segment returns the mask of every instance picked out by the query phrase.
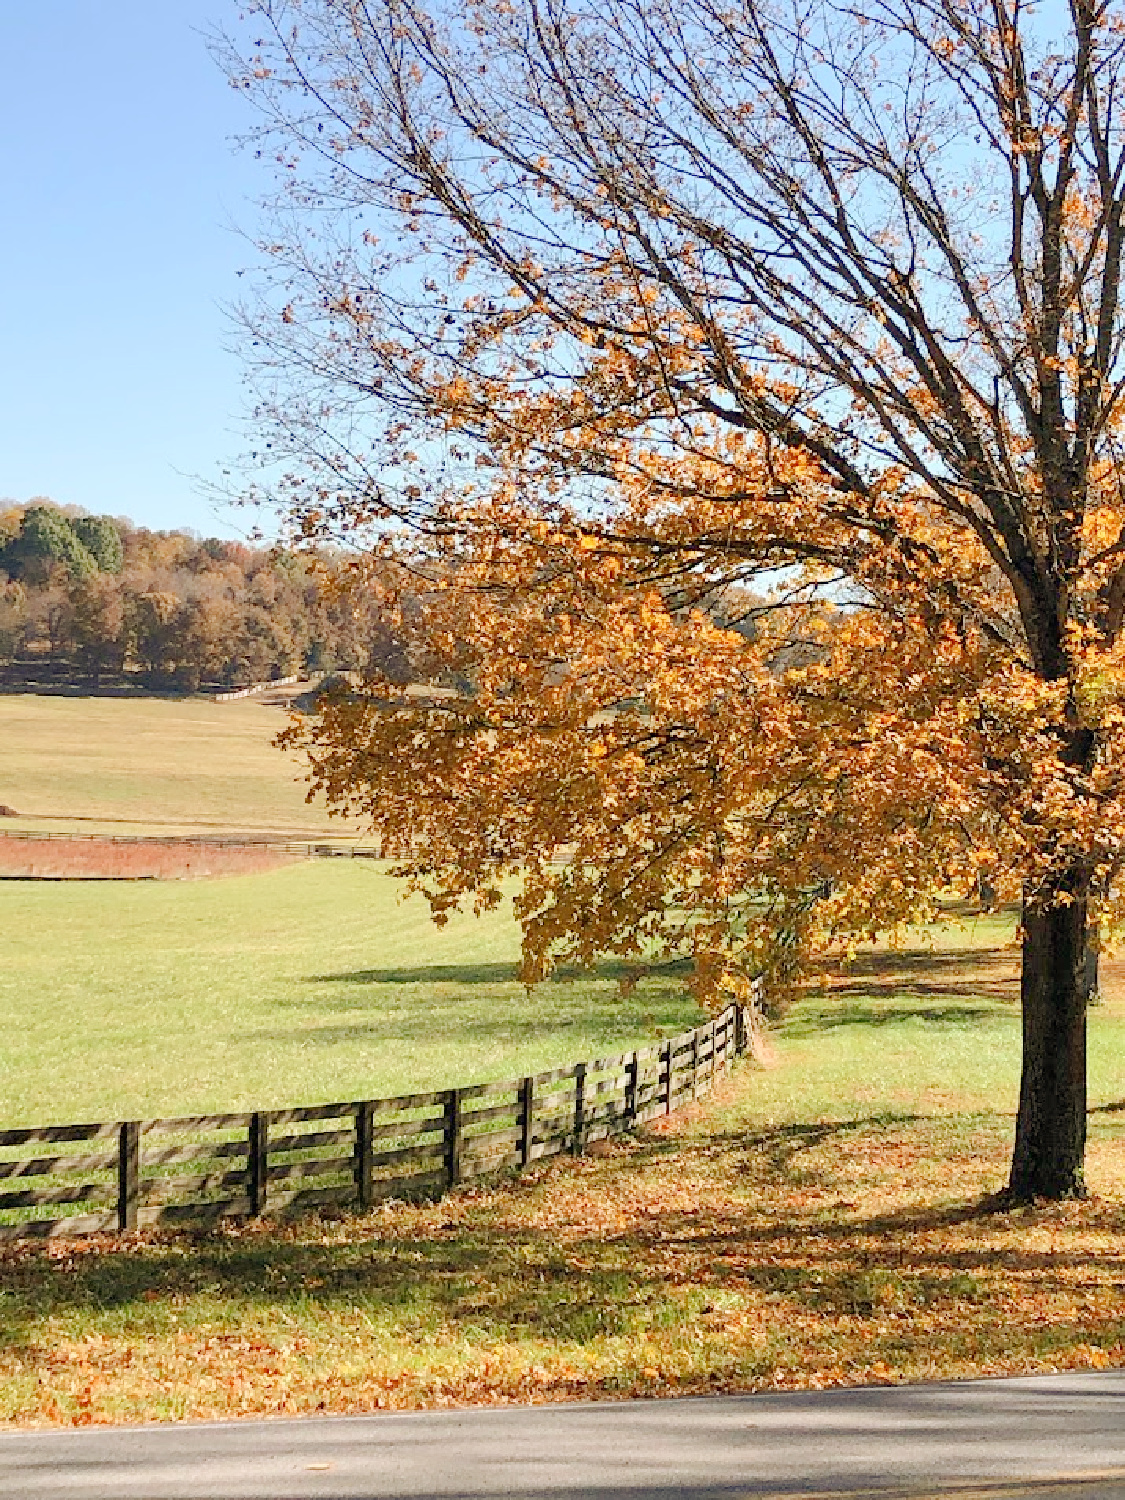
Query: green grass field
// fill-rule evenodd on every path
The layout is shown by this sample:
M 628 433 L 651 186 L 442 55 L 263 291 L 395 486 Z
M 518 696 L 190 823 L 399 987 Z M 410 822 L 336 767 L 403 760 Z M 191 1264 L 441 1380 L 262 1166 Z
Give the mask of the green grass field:
M 252 699 L 218 705 L 208 700 L 85 698 L 25 694 L 0 696 L 0 803 L 11 807 L 21 816 L 0 829 L 105 832 L 122 834 L 235 832 L 302 836 L 330 833 L 337 837 L 352 833 L 350 826 L 305 803 L 301 767 L 295 759 L 276 750 L 270 742 L 286 722 L 283 710 Z
M 528 996 L 513 977 L 518 944 L 510 913 L 460 919 L 438 932 L 421 900 L 402 904 L 400 886 L 370 862 L 328 861 L 214 880 L 119 883 L 0 880 L 0 925 L 6 937 L 0 974 L 0 1125 L 208 1112 L 382 1095 L 536 1071 L 681 1029 L 698 1015 L 675 976 L 649 978 L 623 1000 L 612 966 L 597 976 L 563 978 Z M 261 703 L 0 695 L 0 799 L 21 814 L 0 829 L 127 833 L 348 835 L 352 828 L 305 804 L 299 764 L 270 744 L 286 720 L 281 709 Z
M 62 1424 L 293 1413 L 834 1386 L 1122 1365 L 1125 1354 L 1125 1016 L 1119 972 L 1091 1019 L 1090 1202 L 996 1212 L 986 1200 L 1004 1181 L 1016 1100 L 1019 1025 L 1006 930 L 989 922 L 931 950 L 870 954 L 795 1007 L 773 1035 L 768 1065 L 742 1068 L 716 1097 L 589 1158 L 557 1158 L 509 1181 L 463 1186 L 436 1204 L 387 1204 L 368 1214 L 315 1217 L 282 1227 L 259 1222 L 188 1235 L 156 1231 L 83 1246 L 0 1246 L 0 1420 Z
M 372 1213 L 68 1244 L 0 1246 L 0 1421 L 73 1423 L 762 1389 L 1125 1364 L 1125 966 L 1103 964 L 1104 1003 L 1091 1013 L 1089 1202 L 995 1214 L 986 1198 L 1004 1182 L 1019 1080 L 1018 960 L 1009 917 L 911 937 L 907 951 L 868 950 L 800 1002 L 772 1033 L 764 1066 L 743 1068 L 715 1099 L 591 1157 L 540 1164 L 514 1181 L 464 1186 L 436 1204 L 387 1204 Z M 536 1071 L 684 1028 L 696 1017 L 677 974 L 651 975 L 625 995 L 613 966 L 524 992 L 513 977 L 518 935 L 507 912 L 456 919 L 440 932 L 374 863 L 328 860 L 219 879 L 120 884 L 0 880 L 0 1126 L 207 1112 L 389 1094 Z M 264 705 L 0 697 L 0 800 L 34 816 L 10 825 L 135 832 L 319 832 L 332 824 L 304 804 L 296 770 L 268 744 L 283 716 Z
M 559 979 L 528 995 L 513 977 L 518 937 L 509 911 L 456 919 L 440 931 L 432 927 L 424 901 L 402 902 L 400 885 L 368 861 L 306 861 L 263 874 L 196 882 L 98 883 L 0 882 L 0 925 L 5 935 L 0 981 L 0 1125 L 161 1116 L 387 1095 L 526 1073 L 609 1052 L 692 1024 L 698 1013 L 675 976 L 646 978 L 624 999 L 611 966 L 594 976 Z

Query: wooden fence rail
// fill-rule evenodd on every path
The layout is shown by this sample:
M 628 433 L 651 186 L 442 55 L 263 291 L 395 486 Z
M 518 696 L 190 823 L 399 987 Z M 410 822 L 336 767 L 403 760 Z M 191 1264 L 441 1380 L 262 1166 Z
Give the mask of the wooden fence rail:
M 233 701 L 249 697 L 269 690 L 292 685 L 302 680 L 299 675 L 290 675 L 281 678 L 255 683 L 236 689 L 221 692 L 214 694 L 214 701 L 220 703 Z
M 707 1092 L 748 1044 L 753 1017 L 734 1004 L 705 1025 L 671 1039 L 617 1055 L 520 1078 L 397 1097 L 244 1113 L 0 1130 L 0 1238 L 65 1237 L 150 1226 L 301 1210 L 325 1205 L 366 1207 L 383 1200 L 438 1192 L 460 1181 L 568 1151 L 581 1155 L 592 1143 L 674 1110 Z
M 134 846 L 180 847 L 214 849 L 252 849 L 311 858 L 358 858 L 377 859 L 381 857 L 380 850 L 374 847 L 303 839 L 281 839 L 251 836 L 195 835 L 135 835 L 75 833 L 66 831 L 4 830 L 0 831 L 0 841 L 86 843 Z

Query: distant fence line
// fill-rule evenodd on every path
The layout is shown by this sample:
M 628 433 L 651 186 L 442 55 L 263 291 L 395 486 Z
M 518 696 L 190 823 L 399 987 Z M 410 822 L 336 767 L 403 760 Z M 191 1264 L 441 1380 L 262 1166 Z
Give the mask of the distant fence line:
M 389 1098 L 244 1113 L 0 1130 L 0 1187 L 0 1221 L 0 1239 L 65 1237 L 332 1206 L 366 1208 L 382 1200 L 440 1192 L 468 1178 L 516 1167 L 565 1151 L 582 1154 L 588 1146 L 704 1096 L 751 1043 L 753 1015 L 735 1003 L 704 1026 L 633 1051 L 515 1079 Z M 41 1148 L 65 1144 L 72 1149 L 45 1156 Z M 66 1205 L 62 1216 L 46 1217 L 43 1211 Z
M 245 687 L 219 693 L 214 695 L 214 701 L 218 703 L 232 701 L 248 697 L 258 693 L 281 687 L 292 685 L 302 680 L 299 674 L 289 676 L 249 685 Z
M 380 858 L 380 851 L 376 848 L 307 840 L 281 840 L 264 838 L 197 835 L 117 835 L 46 831 L 0 829 L 0 840 L 110 843 L 116 845 L 179 846 L 209 848 L 253 848 L 308 857 Z

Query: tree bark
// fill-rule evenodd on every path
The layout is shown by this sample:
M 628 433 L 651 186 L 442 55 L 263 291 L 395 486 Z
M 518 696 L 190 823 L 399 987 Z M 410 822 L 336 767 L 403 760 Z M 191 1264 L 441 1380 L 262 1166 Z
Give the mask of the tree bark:
M 1085 1197 L 1083 1165 L 1086 1137 L 1087 900 L 1085 880 L 1075 876 L 1039 899 L 1024 904 L 1021 993 L 1023 1025 L 1023 1066 L 1014 1153 L 1006 1198 L 1012 1203 Z

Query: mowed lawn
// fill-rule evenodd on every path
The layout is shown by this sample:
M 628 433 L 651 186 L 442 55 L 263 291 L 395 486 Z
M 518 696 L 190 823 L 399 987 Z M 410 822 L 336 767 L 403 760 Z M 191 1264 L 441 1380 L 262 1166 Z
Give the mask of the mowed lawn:
M 510 1180 L 461 1187 L 436 1204 L 387 1204 L 370 1213 L 179 1234 L 149 1231 L 117 1241 L 0 1248 L 0 1416 L 14 1422 L 77 1423 L 333 1411 L 827 1386 L 1125 1364 L 1125 997 L 1117 970 L 1091 1020 L 1090 1201 L 997 1213 L 987 1197 L 1004 1183 L 1017 1097 L 1019 1028 L 1009 927 L 989 921 L 932 950 L 869 954 L 796 1007 L 773 1034 L 767 1065 L 742 1067 L 716 1097 L 593 1157 L 552 1160 Z
M 697 1023 L 699 1014 L 676 974 L 648 977 L 623 997 L 618 966 L 545 984 L 529 995 L 514 977 L 519 938 L 509 911 L 453 919 L 442 931 L 433 927 L 423 900 L 401 901 L 401 886 L 369 861 L 332 860 L 297 863 L 262 874 L 193 882 L 100 883 L 0 881 L 0 924 L 5 958 L 0 968 L 0 1126 L 175 1115 L 374 1097 L 523 1074 L 617 1051 Z
M 328 818 L 324 808 L 306 805 L 302 767 L 297 759 L 274 748 L 270 742 L 286 723 L 285 711 L 253 699 L 220 704 L 205 699 L 95 698 L 22 694 L 0 696 L 0 802 L 19 813 L 18 821 L 0 821 L 0 830 L 38 829 L 135 834 L 248 833 L 258 835 L 349 835 L 351 826 Z

